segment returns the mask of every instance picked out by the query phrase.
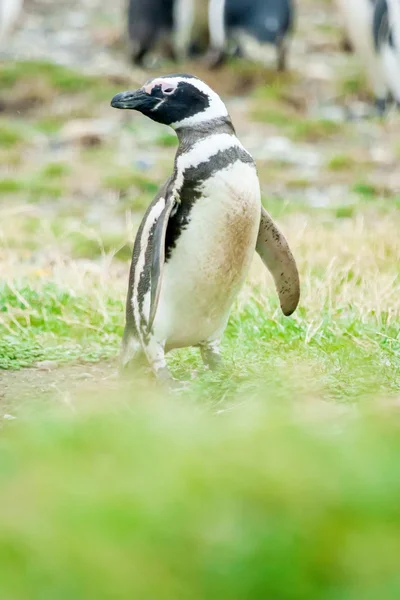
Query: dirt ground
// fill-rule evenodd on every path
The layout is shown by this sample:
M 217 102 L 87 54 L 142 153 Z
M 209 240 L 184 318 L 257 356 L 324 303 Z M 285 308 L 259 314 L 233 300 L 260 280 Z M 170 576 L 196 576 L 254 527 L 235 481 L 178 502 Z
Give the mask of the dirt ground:
M 68 405 L 71 394 L 78 392 L 84 394 L 94 393 L 100 389 L 104 392 L 115 389 L 117 382 L 117 366 L 115 361 L 103 361 L 95 364 L 87 363 L 83 364 L 61 365 L 50 362 L 44 362 L 32 368 L 26 368 L 20 371 L 14 371 L 0 372 L 0 400 L 2 413 L 16 416 L 15 412 L 23 408 L 25 413 L 28 404 L 40 397 L 42 404 L 64 404 Z M 18 404 L 14 401 L 18 398 Z

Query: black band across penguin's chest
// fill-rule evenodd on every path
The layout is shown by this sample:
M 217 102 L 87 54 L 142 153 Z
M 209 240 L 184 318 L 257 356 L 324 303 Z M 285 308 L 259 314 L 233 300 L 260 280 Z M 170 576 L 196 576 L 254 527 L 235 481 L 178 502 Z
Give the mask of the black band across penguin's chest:
M 183 174 L 183 183 L 178 192 L 179 203 L 177 204 L 177 208 L 170 217 L 166 233 L 165 244 L 165 263 L 171 258 L 174 249 L 183 230 L 185 230 L 190 222 L 192 209 L 195 203 L 203 197 L 204 182 L 213 177 L 219 172 L 238 162 L 254 164 L 252 157 L 242 148 L 238 146 L 234 146 L 218 152 L 212 156 L 206 161 L 192 167 L 187 167 Z

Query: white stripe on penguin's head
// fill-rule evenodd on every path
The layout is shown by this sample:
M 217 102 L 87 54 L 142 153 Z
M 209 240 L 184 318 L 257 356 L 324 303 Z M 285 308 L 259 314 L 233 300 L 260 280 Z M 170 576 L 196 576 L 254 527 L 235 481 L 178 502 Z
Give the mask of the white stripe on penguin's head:
M 225 118 L 229 115 L 227 109 L 219 95 L 204 82 L 196 77 L 187 75 L 172 75 L 156 78 L 148 82 L 143 86 L 143 90 L 150 95 L 157 90 L 161 91 L 162 96 L 159 101 L 152 110 L 152 112 L 158 111 L 162 107 L 167 119 L 169 113 L 172 119 L 168 124 L 175 129 L 179 129 L 185 127 L 193 127 L 199 124 L 220 118 Z M 193 88 L 199 92 L 197 99 L 193 93 Z M 204 98 L 203 104 L 199 99 Z
M 183 116 L 183 118 L 169 124 L 175 129 L 179 129 L 182 127 L 192 127 L 200 123 L 203 123 L 228 116 L 228 110 L 218 94 L 213 90 L 202 80 L 192 76 L 187 76 L 183 77 L 178 75 L 171 75 L 173 76 L 160 77 L 158 81 L 166 82 L 169 86 L 182 89 L 183 94 L 185 91 L 185 86 L 192 86 L 208 98 L 208 106 L 188 117 Z

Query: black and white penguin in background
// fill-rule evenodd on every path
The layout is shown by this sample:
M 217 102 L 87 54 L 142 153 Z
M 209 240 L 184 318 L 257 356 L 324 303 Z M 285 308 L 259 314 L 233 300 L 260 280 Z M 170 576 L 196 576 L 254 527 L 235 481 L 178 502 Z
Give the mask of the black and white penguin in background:
M 23 0 L 0 0 L 0 43 L 3 41 L 12 29 L 17 21 L 23 6 Z
M 375 97 L 377 110 L 381 113 L 386 109 L 387 87 L 385 77 L 383 73 L 379 57 L 375 49 L 373 33 L 374 8 L 374 0 L 336 0 L 336 4 L 339 10 L 343 24 L 351 43 L 361 62 L 366 73 L 369 85 Z
M 202 81 L 192 75 L 171 75 L 153 79 L 136 91 L 119 93 L 110 104 L 115 108 L 136 110 L 155 121 L 172 127 L 177 133 L 179 144 L 175 159 L 173 172 L 147 210 L 136 236 L 131 267 L 121 361 L 124 366 L 140 354 L 144 354 L 159 380 L 171 380 L 164 354 L 174 348 L 200 346 L 203 360 L 212 368 L 220 361 L 219 345 L 229 317 L 232 304 L 244 281 L 256 250 L 274 277 L 284 315 L 290 315 L 296 309 L 299 299 L 299 279 L 295 261 L 285 239 L 261 204 L 259 180 L 253 159 L 237 138 L 225 105 L 219 96 Z
M 399 108 L 400 106 L 400 0 L 377 0 L 374 13 L 373 29 L 375 48 L 380 58 L 382 68 L 389 92 Z
M 160 46 L 162 56 L 172 59 L 184 60 L 188 57 L 191 51 L 196 45 L 196 40 L 205 36 L 208 28 L 207 0 L 129 0 L 128 7 L 128 29 L 131 59 L 135 64 L 141 65 L 149 53 Z
M 225 53 L 230 42 L 236 43 L 241 53 L 247 58 L 254 61 L 264 63 L 270 61 L 270 50 L 275 48 L 277 56 L 277 68 L 281 71 L 285 71 L 289 38 L 294 26 L 294 0 L 209 0 L 209 27 L 211 54 L 215 65 L 221 64 Z
M 359 58 L 362 62 L 370 86 L 375 96 L 377 109 L 380 114 L 385 113 L 389 92 L 397 99 L 399 95 L 399 76 L 400 46 L 396 41 L 395 29 L 398 29 L 400 5 L 398 0 L 336 0 L 347 34 Z

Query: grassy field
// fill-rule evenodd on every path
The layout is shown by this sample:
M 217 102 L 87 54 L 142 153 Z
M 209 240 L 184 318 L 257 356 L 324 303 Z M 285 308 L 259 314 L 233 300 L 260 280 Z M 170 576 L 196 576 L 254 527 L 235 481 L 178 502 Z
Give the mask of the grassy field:
M 281 78 L 238 61 L 219 74 L 208 74 L 195 65 L 186 66 L 213 84 L 225 96 L 240 138 L 257 158 L 264 203 L 288 238 L 301 271 L 302 303 L 292 318 L 282 317 L 271 278 L 256 256 L 250 276 L 234 308 L 223 343 L 224 366 L 217 374 L 206 371 L 196 350 L 181 350 L 168 357 L 174 377 L 191 383 L 186 391 L 172 397 L 143 375 L 134 380 L 118 380 L 115 367 L 123 328 L 129 264 L 134 234 L 144 210 L 171 168 L 176 141 L 167 128 L 109 109 L 109 101 L 116 92 L 143 83 L 134 76 L 93 76 L 46 62 L 8 62 L 0 67 L 0 510 L 0 596 L 12 600 L 132 598 L 136 599 L 255 598 L 277 600 L 395 600 L 400 594 L 399 434 L 398 411 L 400 395 L 400 184 L 398 175 L 400 119 L 393 113 L 385 121 L 336 119 L 310 109 L 320 86 L 328 87 L 295 71 Z M 350 105 L 368 97 L 361 77 L 340 69 L 329 93 Z M 333 45 L 340 38 L 334 28 L 322 33 Z
M 170 170 L 175 141 L 168 130 L 140 118 L 125 119 L 108 108 L 109 97 L 132 82 L 90 77 L 56 66 L 39 63 L 11 63 L 1 71 L 6 116 L 0 121 L 0 138 L 3 166 L 0 230 L 2 281 L 0 289 L 0 367 L 9 371 L 44 364 L 46 368 L 116 359 L 122 333 L 128 270 L 134 232 L 141 214 Z M 232 314 L 224 344 L 225 369 L 219 374 L 209 374 L 201 367 L 198 351 L 182 351 L 171 357 L 171 368 L 178 378 L 193 380 L 192 388 L 216 403 L 277 379 L 290 386 L 316 390 L 326 398 L 343 402 L 356 401 L 366 396 L 399 394 L 399 255 L 400 195 L 390 185 L 390 172 L 363 148 L 368 131 L 362 122 L 337 123 L 308 117 L 292 108 L 287 98 L 300 94 L 298 78 L 277 79 L 270 87 L 256 86 L 245 110 L 237 119 L 239 130 L 249 126 L 267 139 L 284 131 L 293 148 L 318 148 L 320 163 L 317 182 L 307 181 L 300 167 L 276 158 L 258 160 L 264 203 L 288 237 L 301 271 L 302 297 L 298 311 L 289 320 L 281 315 L 272 281 L 256 256 L 248 282 Z M 395 137 L 399 124 L 396 119 L 392 125 L 372 121 L 368 126 L 397 152 Z M 2 377 L 13 386 L 35 376 L 24 370 Z M 286 116 L 285 126 L 268 118 L 277 105 Z M 7 401 L 18 403 L 18 391 L 7 393 Z M 43 380 L 58 377 L 57 373 L 43 373 Z M 336 150 L 347 144 L 346 152 Z M 325 186 L 327 197 L 320 195 Z

